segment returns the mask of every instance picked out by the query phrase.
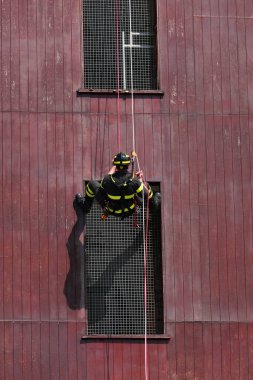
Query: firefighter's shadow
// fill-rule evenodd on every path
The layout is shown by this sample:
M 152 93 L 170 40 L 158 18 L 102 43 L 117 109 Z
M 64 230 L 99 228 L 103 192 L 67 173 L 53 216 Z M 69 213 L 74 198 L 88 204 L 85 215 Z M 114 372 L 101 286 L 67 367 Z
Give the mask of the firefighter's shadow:
M 85 215 L 81 209 L 79 209 L 74 203 L 74 208 L 77 216 L 77 220 L 70 234 L 66 245 L 68 253 L 69 259 L 69 270 L 65 282 L 63 291 L 66 298 L 67 304 L 70 309 L 75 310 L 79 310 L 86 307 L 85 296 L 85 254 L 84 245 L 82 241 L 81 236 L 84 231 L 86 220 Z
M 143 243 L 143 232 L 141 227 L 132 243 L 125 248 L 122 253 L 119 254 L 108 263 L 105 269 L 97 280 L 91 285 L 89 285 L 89 281 L 86 277 L 87 273 L 86 266 L 86 259 L 84 241 L 81 237 L 84 231 L 86 223 L 86 217 L 82 210 L 74 205 L 74 208 L 77 216 L 77 220 L 70 234 L 66 245 L 69 259 L 69 270 L 66 277 L 63 291 L 66 298 L 67 304 L 70 309 L 75 310 L 88 309 L 88 317 L 89 325 L 91 326 L 104 319 L 107 314 L 107 306 L 108 308 L 106 297 L 113 285 L 115 277 L 119 271 L 123 268 L 139 249 Z
M 139 249 L 143 243 L 143 232 L 141 227 L 133 242 L 125 249 L 113 259 L 110 261 L 101 275 L 93 285 L 88 286 L 87 290 L 88 304 L 90 305 L 89 310 L 88 317 L 90 327 L 100 322 L 98 321 L 104 320 L 107 315 L 107 299 L 106 297 L 112 288 L 114 283 L 115 277 L 120 270 L 125 267 L 127 263 L 134 255 Z

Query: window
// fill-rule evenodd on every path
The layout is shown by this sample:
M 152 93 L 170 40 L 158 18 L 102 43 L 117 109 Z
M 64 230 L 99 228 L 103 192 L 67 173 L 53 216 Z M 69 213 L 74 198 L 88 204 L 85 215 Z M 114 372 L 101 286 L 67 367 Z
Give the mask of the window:
M 139 227 L 135 228 L 133 221 L 134 216 L 122 221 L 118 218 L 110 217 L 105 221 L 101 221 L 101 208 L 94 202 L 93 206 L 86 219 L 86 243 L 85 248 L 86 256 L 86 304 L 88 316 L 88 335 L 137 335 L 144 334 L 144 276 L 143 243 L 142 212 L 136 215 Z M 163 300 L 162 277 L 161 246 L 161 221 L 160 212 L 156 215 L 150 214 L 149 223 L 147 267 L 147 333 L 150 335 L 163 334 Z M 150 183 L 155 191 L 159 190 L 159 185 Z
M 123 90 L 128 90 L 132 88 L 132 79 L 133 81 L 133 90 L 157 90 L 156 48 L 156 4 L 155 0 L 118 0 L 118 7 L 116 7 L 116 0 L 83 0 L 83 4 L 84 24 L 83 28 L 84 76 L 84 88 L 89 89 L 114 90 L 118 88 L 118 70 L 119 72 L 119 87 Z M 131 53 L 132 55 L 132 71 L 131 68 Z M 130 7 L 131 9 L 131 24 L 130 21 Z M 117 18 L 118 20 L 118 30 L 117 27 Z M 117 57 L 119 57 L 119 66 L 118 61 Z

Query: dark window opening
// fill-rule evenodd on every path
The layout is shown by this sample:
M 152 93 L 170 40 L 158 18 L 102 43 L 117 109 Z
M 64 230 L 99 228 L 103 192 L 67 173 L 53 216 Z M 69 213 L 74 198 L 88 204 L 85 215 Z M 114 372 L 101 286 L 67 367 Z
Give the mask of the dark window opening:
M 130 17 L 129 2 L 125 0 L 118 0 L 118 27 L 120 82 L 120 89 L 125 90 L 131 90 L 131 62 L 130 49 L 132 52 L 132 63 L 133 85 L 133 90 L 157 90 L 156 40 L 156 0 L 131 0 L 131 32 L 130 29 Z M 118 85 L 117 80 L 117 39 L 116 16 L 116 4 L 115 0 L 83 0 L 83 41 L 84 63 L 84 87 L 88 89 L 117 89 Z
M 101 221 L 101 209 L 95 201 L 93 206 L 86 219 L 86 242 L 85 246 L 86 258 L 86 288 L 88 323 L 87 335 L 110 334 L 114 335 L 125 334 L 129 335 L 144 334 L 144 277 L 143 244 L 142 212 L 122 221 L 118 218 L 110 217 L 105 221 Z M 147 267 L 147 334 L 164 334 L 163 319 L 162 259 L 161 238 L 161 216 L 159 212 L 155 215 L 150 213 L 149 220 Z M 159 190 L 159 184 L 150 184 L 155 191 Z M 135 218 L 139 227 L 135 228 Z

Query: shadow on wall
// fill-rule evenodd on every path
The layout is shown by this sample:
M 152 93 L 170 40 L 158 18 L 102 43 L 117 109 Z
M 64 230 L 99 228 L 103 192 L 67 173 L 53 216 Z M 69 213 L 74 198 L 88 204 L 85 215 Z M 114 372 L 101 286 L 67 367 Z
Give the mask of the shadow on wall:
M 82 310 L 86 308 L 85 299 L 85 258 L 84 245 L 82 241 L 81 236 L 83 234 L 85 226 L 85 216 L 82 210 L 80 209 L 74 204 L 73 206 L 75 210 L 77 216 L 77 220 L 70 234 L 66 245 L 68 253 L 70 266 L 65 282 L 63 291 L 66 298 L 67 304 L 70 309 L 75 310 Z

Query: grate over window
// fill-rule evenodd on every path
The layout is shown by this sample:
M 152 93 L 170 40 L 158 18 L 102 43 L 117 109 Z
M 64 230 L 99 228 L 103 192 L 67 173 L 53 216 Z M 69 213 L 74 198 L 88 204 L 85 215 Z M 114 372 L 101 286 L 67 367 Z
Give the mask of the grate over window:
M 133 77 L 133 88 L 144 90 L 157 89 L 156 58 L 156 35 L 155 31 L 156 15 L 156 11 L 155 0 L 131 0 L 131 34 L 130 31 L 130 11 L 129 1 L 125 0 L 118 0 L 118 25 L 120 88 L 126 90 L 131 88 L 131 58 L 130 51 L 132 51 Z M 116 0 L 83 0 L 83 15 L 84 25 L 83 29 L 84 55 L 84 87 L 95 89 L 117 89 L 117 44 L 116 11 Z
M 88 335 L 101 334 L 144 334 L 144 272 L 143 243 L 142 212 L 136 215 L 139 227 L 135 228 L 133 217 L 122 220 L 110 216 L 106 221 L 101 221 L 101 208 L 94 202 L 91 212 L 87 215 L 86 232 L 86 284 L 88 319 Z M 161 225 L 160 214 L 155 216 L 150 213 L 149 220 L 147 274 L 147 334 L 163 334 L 163 304 L 161 252 Z

